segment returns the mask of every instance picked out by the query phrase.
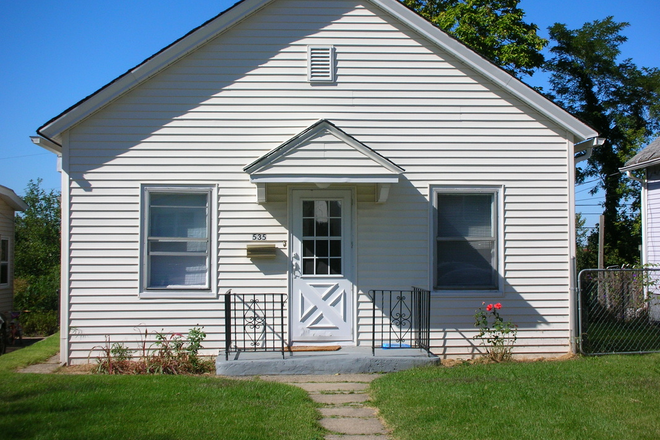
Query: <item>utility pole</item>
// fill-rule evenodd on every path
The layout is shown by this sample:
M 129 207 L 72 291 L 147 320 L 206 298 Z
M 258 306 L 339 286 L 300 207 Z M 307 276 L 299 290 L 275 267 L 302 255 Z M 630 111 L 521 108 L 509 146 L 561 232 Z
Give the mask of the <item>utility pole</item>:
M 601 214 L 599 218 L 599 238 L 598 261 L 598 269 L 604 269 L 604 254 L 605 236 L 604 232 L 605 224 L 605 216 Z

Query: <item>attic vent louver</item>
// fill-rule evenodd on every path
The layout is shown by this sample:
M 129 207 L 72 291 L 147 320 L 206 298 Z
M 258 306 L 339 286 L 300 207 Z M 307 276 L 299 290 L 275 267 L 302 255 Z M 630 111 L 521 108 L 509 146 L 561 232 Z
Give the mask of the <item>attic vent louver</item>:
M 331 46 L 308 46 L 308 80 L 311 82 L 334 82 L 334 48 Z

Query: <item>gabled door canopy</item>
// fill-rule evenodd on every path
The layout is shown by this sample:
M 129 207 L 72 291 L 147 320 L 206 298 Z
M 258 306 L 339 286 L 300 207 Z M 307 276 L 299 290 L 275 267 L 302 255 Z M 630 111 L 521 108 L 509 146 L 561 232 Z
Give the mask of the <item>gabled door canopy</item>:
M 250 181 L 257 185 L 257 203 L 266 203 L 266 183 L 313 183 L 323 188 L 335 183 L 377 184 L 376 202 L 383 203 L 387 200 L 390 185 L 398 182 L 403 169 L 346 133 L 327 120 L 321 119 L 300 133 L 245 167 L 244 171 L 250 175 Z

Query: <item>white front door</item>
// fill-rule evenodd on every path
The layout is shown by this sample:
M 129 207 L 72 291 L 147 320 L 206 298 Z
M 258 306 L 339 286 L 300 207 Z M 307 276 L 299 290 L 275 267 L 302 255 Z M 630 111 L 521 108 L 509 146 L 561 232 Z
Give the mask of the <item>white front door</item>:
M 352 192 L 348 190 L 294 190 L 292 201 L 292 246 L 291 251 L 292 265 L 290 302 L 290 337 L 293 344 L 300 342 L 353 342 L 353 302 L 352 213 L 351 202 Z

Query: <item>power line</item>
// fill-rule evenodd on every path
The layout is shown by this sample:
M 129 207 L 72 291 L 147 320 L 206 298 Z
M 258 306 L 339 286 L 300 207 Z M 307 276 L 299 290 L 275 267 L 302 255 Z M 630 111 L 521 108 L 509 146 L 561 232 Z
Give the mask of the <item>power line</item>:
M 35 153 L 37 154 L 25 155 L 18 156 L 4 157 L 0 157 L 0 160 L 6 160 L 20 158 L 32 157 L 37 156 L 46 155 L 50 155 L 50 153 Z

